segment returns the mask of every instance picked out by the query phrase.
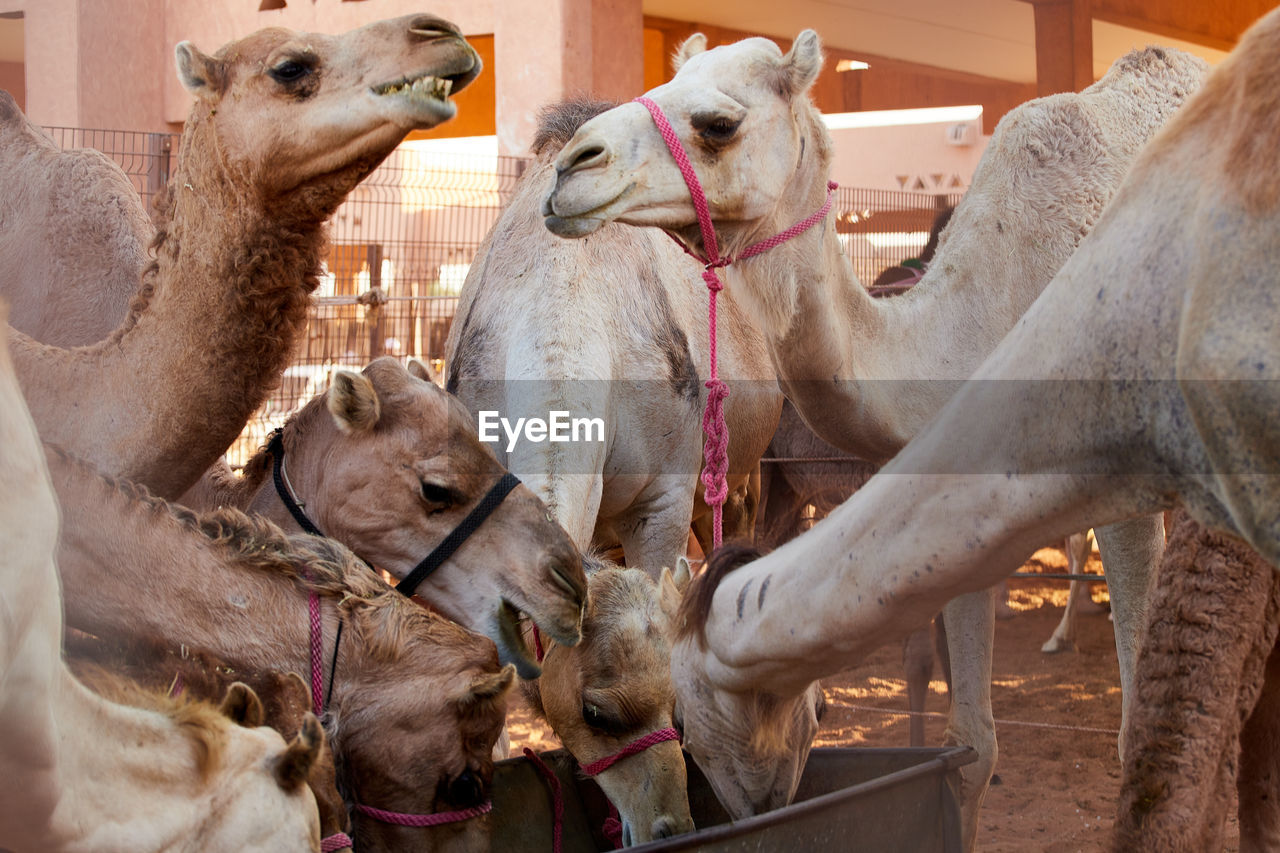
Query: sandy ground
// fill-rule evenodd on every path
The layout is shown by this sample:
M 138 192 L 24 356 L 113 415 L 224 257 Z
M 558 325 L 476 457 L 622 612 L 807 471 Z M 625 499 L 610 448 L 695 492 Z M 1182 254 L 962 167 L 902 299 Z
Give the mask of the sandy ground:
M 978 847 L 990 853 L 1069 853 L 1107 850 L 1121 776 L 1116 741 L 1120 725 L 1121 701 L 1113 631 L 1105 609 L 1081 616 L 1077 651 L 1046 656 L 1039 649 L 1059 622 L 1066 599 L 1067 582 L 1020 578 L 1009 583 L 1009 602 L 1015 616 L 997 622 L 992 694 L 1000 751 L 994 783 L 981 812 Z M 861 665 L 824 682 L 829 705 L 817 745 L 907 746 L 909 742 L 906 691 L 899 647 L 883 647 Z M 526 708 L 516 707 L 512 717 L 513 756 L 526 744 L 543 751 L 558 746 L 553 734 L 532 720 Z M 926 706 L 926 736 L 929 744 L 942 744 L 947 704 L 945 685 L 938 670 Z M 1066 558 L 1058 549 L 1039 550 L 1023 571 L 1066 571 Z M 1225 851 L 1238 850 L 1238 826 L 1232 817 L 1224 843 Z M 1094 599 L 1106 603 L 1105 585 L 1095 585 Z M 1095 554 L 1087 569 L 1096 573 L 1102 570 Z

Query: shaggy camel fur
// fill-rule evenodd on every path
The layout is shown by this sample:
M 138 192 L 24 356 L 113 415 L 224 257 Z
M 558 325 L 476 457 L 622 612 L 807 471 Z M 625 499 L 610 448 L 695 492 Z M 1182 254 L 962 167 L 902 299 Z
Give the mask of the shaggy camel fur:
M 479 441 L 470 415 L 458 401 L 431 383 L 423 364 L 412 360 L 408 369 L 392 358 L 380 358 L 360 372 L 335 370 L 331 386 L 288 420 L 282 429 L 282 479 L 315 527 L 350 548 L 364 560 L 401 579 L 443 541 L 505 472 L 489 447 Z M 522 612 L 553 640 L 570 646 L 577 641 L 588 586 L 577 550 L 542 502 L 524 486 L 517 486 L 455 554 L 424 580 L 416 593 L 445 616 L 494 640 L 503 663 L 515 663 L 524 677 L 537 677 L 539 670 L 517 627 Z M 266 517 L 286 530 L 302 531 L 273 482 L 274 452 L 270 444 L 248 461 L 240 477 L 224 465 L 216 466 L 180 502 L 197 510 L 228 506 Z
M 1127 749 L 1114 840 L 1115 850 L 1204 851 L 1220 847 L 1235 785 L 1239 784 L 1241 851 L 1275 850 L 1276 792 L 1272 773 L 1275 720 L 1273 704 L 1258 702 L 1266 680 L 1273 696 L 1276 689 L 1274 657 L 1280 620 L 1280 574 L 1239 540 L 1210 531 L 1184 515 L 1174 527 L 1152 597 L 1152 614 L 1138 663 L 1138 695 L 1126 738 Z
M 1017 320 L 1093 225 L 1140 147 L 1200 83 L 1205 63 L 1175 51 L 1149 49 L 1120 59 L 1102 80 L 1082 93 L 1058 95 L 1025 104 L 1002 119 L 963 199 L 942 235 L 931 268 L 909 293 L 891 300 L 874 300 L 860 287 L 836 237 L 833 218 L 782 245 L 728 267 L 728 285 L 765 331 L 782 388 L 818 436 L 874 462 L 888 458 L 925 424 Z M 823 62 L 817 35 L 806 30 L 785 56 L 769 40 L 751 39 L 710 51 L 697 35 L 681 49 L 676 77 L 648 95 L 667 115 L 698 167 L 723 251 L 730 255 L 811 215 L 826 199 L 831 150 L 830 139 L 807 93 Z M 701 239 L 688 190 L 647 109 L 630 103 L 597 117 L 582 128 L 557 159 L 558 181 L 546 204 L 547 225 L 564 236 L 583 236 L 611 220 L 664 227 L 698 249 Z M 989 697 L 993 596 L 983 591 L 948 603 L 945 612 L 956 687 L 948 739 L 976 746 L 981 760 L 962 770 L 965 837 L 969 844 L 997 751 Z M 1111 585 L 1123 686 L 1131 686 L 1133 648 L 1145 615 L 1146 580 L 1164 542 L 1161 520 L 1150 517 L 1101 533 Z M 788 800 L 794 779 L 780 780 L 729 804 L 738 816 Z M 730 775 L 731 755 L 719 749 L 710 775 Z M 746 167 L 746 162 L 780 164 L 776 171 Z
M 260 702 L 248 705 L 246 724 L 268 726 L 288 739 L 301 733 L 312 708 L 310 690 L 299 674 L 268 671 L 241 673 L 213 656 L 191 649 L 174 650 L 154 643 L 110 643 L 72 629 L 64 639 L 64 654 L 71 672 L 89 688 L 108 696 L 123 677 L 154 692 L 209 701 L 225 696 L 236 682 L 247 685 Z M 322 842 L 350 832 L 350 820 L 345 802 L 338 790 L 333 753 L 319 728 L 321 747 L 306 777 L 318 807 Z M 331 847 L 331 853 L 350 853 L 351 847 Z
M 209 654 L 248 676 L 264 671 L 311 672 L 309 594 L 319 596 L 324 721 L 338 765 L 338 784 L 349 803 L 414 815 L 472 807 L 484 800 L 493 767 L 491 751 L 503 725 L 514 666 L 499 667 L 493 644 L 395 593 L 339 542 L 309 535 L 287 536 L 271 523 L 230 509 L 199 514 L 153 497 L 137 485 L 105 477 L 56 451 L 46 452 L 66 525 L 58 556 L 66 596 L 67 624 L 113 643 L 153 643 L 169 649 L 192 648 Z M 429 849 L 458 840 L 473 850 L 488 843 L 482 820 L 424 829 L 382 824 L 361 811 L 353 814 L 353 837 L 359 850 Z M 150 590 L 147 607 L 137 606 L 140 589 Z
M 621 546 L 627 565 L 647 570 L 653 578 L 684 554 L 691 518 L 704 551 L 712 548 L 700 477 L 702 450 L 701 417 L 709 372 L 707 297 L 698 265 L 662 233 L 611 225 L 584 241 L 560 241 L 543 226 L 539 208 L 555 181 L 554 159 L 581 124 L 613 105 L 573 100 L 544 110 L 533 146 L 535 157 L 481 248 L 466 278 L 448 344 L 446 387 L 476 413 L 495 410 L 510 420 L 562 411 L 575 418 L 597 418 L 604 424 L 602 440 L 552 443 L 517 442 L 509 451 L 505 435 L 495 447 L 501 459 L 540 495 L 580 548 Z M 733 386 L 724 407 L 730 435 L 730 500 L 726 508 L 725 538 L 751 537 L 757 494 L 748 485 L 777 422 L 781 401 L 763 339 L 727 291 L 719 298 L 719 375 Z
M 787 729 L 809 683 L 860 660 L 872 648 L 901 637 L 958 594 L 984 588 L 1014 570 L 1041 543 L 1096 524 L 1161 511 L 1181 502 L 1198 522 L 1242 538 L 1273 566 L 1280 562 L 1280 497 L 1274 465 L 1280 451 L 1273 414 L 1280 408 L 1280 353 L 1274 268 L 1280 264 L 1280 178 L 1271 167 L 1280 144 L 1280 16 L 1280 9 L 1265 16 L 1142 153 L 1099 222 L 1011 333 L 920 434 L 878 474 L 816 529 L 729 575 L 703 575 L 686 596 L 685 633 L 673 649 L 673 672 L 688 750 L 716 769 L 716 790 L 729 801 L 764 806 L 772 790 L 786 791 L 811 729 L 798 739 Z M 753 777 L 734 775 L 731 763 L 713 760 L 713 752 L 752 762 Z M 1088 408 L 1091 415 L 1087 432 L 1054 413 Z M 1089 337 L 1059 335 L 1062 327 L 1090 327 Z M 778 725 L 761 727 L 761 702 Z
M 176 49 L 179 77 L 197 98 L 185 127 L 175 175 L 157 208 L 156 260 L 148 267 L 129 317 L 107 340 L 86 349 L 60 350 L 9 332 L 19 377 L 43 438 L 69 448 L 107 471 L 141 482 L 166 498 L 182 494 L 227 448 L 279 379 L 306 321 L 309 296 L 317 284 L 324 222 L 346 195 L 413 129 L 434 126 L 455 112 L 441 92 L 467 84 L 479 71 L 478 58 L 453 26 L 430 16 L 407 16 L 334 36 L 268 29 L 231 44 L 210 58 L 185 41 Z M 405 78 L 426 80 L 425 85 L 397 87 Z
M 241 684 L 229 694 L 225 717 L 206 704 L 150 699 L 152 710 L 118 704 L 90 692 L 71 675 L 61 659 L 62 607 L 54 555 L 57 541 L 58 510 L 33 424 L 27 413 L 5 347 L 0 349 L 0 496 L 0 608 L 6 615 L 0 635 L 0 846 L 13 851 L 202 851 L 210 849 L 316 851 L 320 841 L 315 799 L 302 783 L 324 738 L 313 716 L 303 727 L 303 735 L 289 747 L 273 730 L 237 726 L 235 709 L 257 699 Z
M 0 186 L 6 188 L 0 206 L 0 296 L 10 302 L 9 324 L 36 340 L 61 348 L 85 345 L 105 339 L 127 315 L 127 306 L 138 287 L 154 228 L 132 184 L 114 160 L 93 149 L 62 150 L 46 133 L 28 120 L 9 93 L 0 90 Z
M 584 619 L 582 643 L 570 649 L 553 643 L 547 646 L 541 679 L 520 683 L 530 706 L 546 720 L 566 748 L 582 766 L 606 758 L 643 735 L 673 726 L 674 693 L 670 677 L 670 649 L 674 634 L 673 619 L 690 578 L 688 562 L 681 557 L 675 572 L 664 568 L 657 584 L 643 570 L 620 568 L 588 556 L 590 599 Z M 667 740 L 617 763 L 594 777 L 619 812 L 624 844 L 629 846 L 692 831 L 685 768 L 679 743 Z

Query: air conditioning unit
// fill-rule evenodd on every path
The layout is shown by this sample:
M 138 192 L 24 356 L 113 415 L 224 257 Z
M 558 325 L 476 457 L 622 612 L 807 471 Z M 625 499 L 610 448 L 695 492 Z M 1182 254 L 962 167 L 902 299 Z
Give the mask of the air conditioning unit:
M 947 144 L 955 146 L 972 146 L 976 140 L 976 125 L 971 122 L 966 122 L 949 125 L 946 132 L 947 138 Z

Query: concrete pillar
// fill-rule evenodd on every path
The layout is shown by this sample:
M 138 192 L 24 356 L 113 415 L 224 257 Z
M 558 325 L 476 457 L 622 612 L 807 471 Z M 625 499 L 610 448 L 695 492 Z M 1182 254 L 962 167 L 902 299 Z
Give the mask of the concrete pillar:
M 535 130 L 537 112 L 542 106 L 577 94 L 612 100 L 625 100 L 643 93 L 643 15 L 640 0 L 541 0 L 535 15 L 527 3 L 497 2 L 494 9 L 496 130 L 501 154 L 526 155 Z
M 74 127 L 79 126 L 81 93 L 80 88 L 80 21 L 78 0 L 46 0 L 21 4 L 24 15 L 24 48 L 27 115 L 35 124 Z
M 1037 64 L 1037 95 L 1041 96 L 1070 91 L 1079 91 L 1093 83 L 1093 59 L 1091 0 L 1032 0 L 1034 8 L 1036 60 Z

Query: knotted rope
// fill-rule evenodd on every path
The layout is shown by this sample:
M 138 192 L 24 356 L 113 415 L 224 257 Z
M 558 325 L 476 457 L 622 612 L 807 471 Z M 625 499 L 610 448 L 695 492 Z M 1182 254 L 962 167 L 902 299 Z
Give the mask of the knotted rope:
M 723 505 L 727 499 L 728 447 L 728 430 L 723 411 L 724 401 L 729 394 L 728 386 L 719 378 L 717 350 L 717 295 L 724 285 L 715 270 L 776 247 L 802 233 L 825 218 L 831 209 L 836 182 L 828 181 L 826 202 L 817 212 L 776 235 L 751 245 L 736 256 L 721 256 L 707 199 L 681 141 L 658 105 L 646 96 L 634 100 L 646 108 L 675 161 L 688 188 L 702 235 L 705 256 L 698 255 L 677 239 L 684 251 L 704 265 L 702 277 L 709 291 L 709 340 L 710 376 L 705 384 L 708 392 L 702 423 L 704 434 L 704 468 L 700 476 L 704 487 L 704 502 L 713 509 L 713 546 L 719 548 L 723 538 Z

